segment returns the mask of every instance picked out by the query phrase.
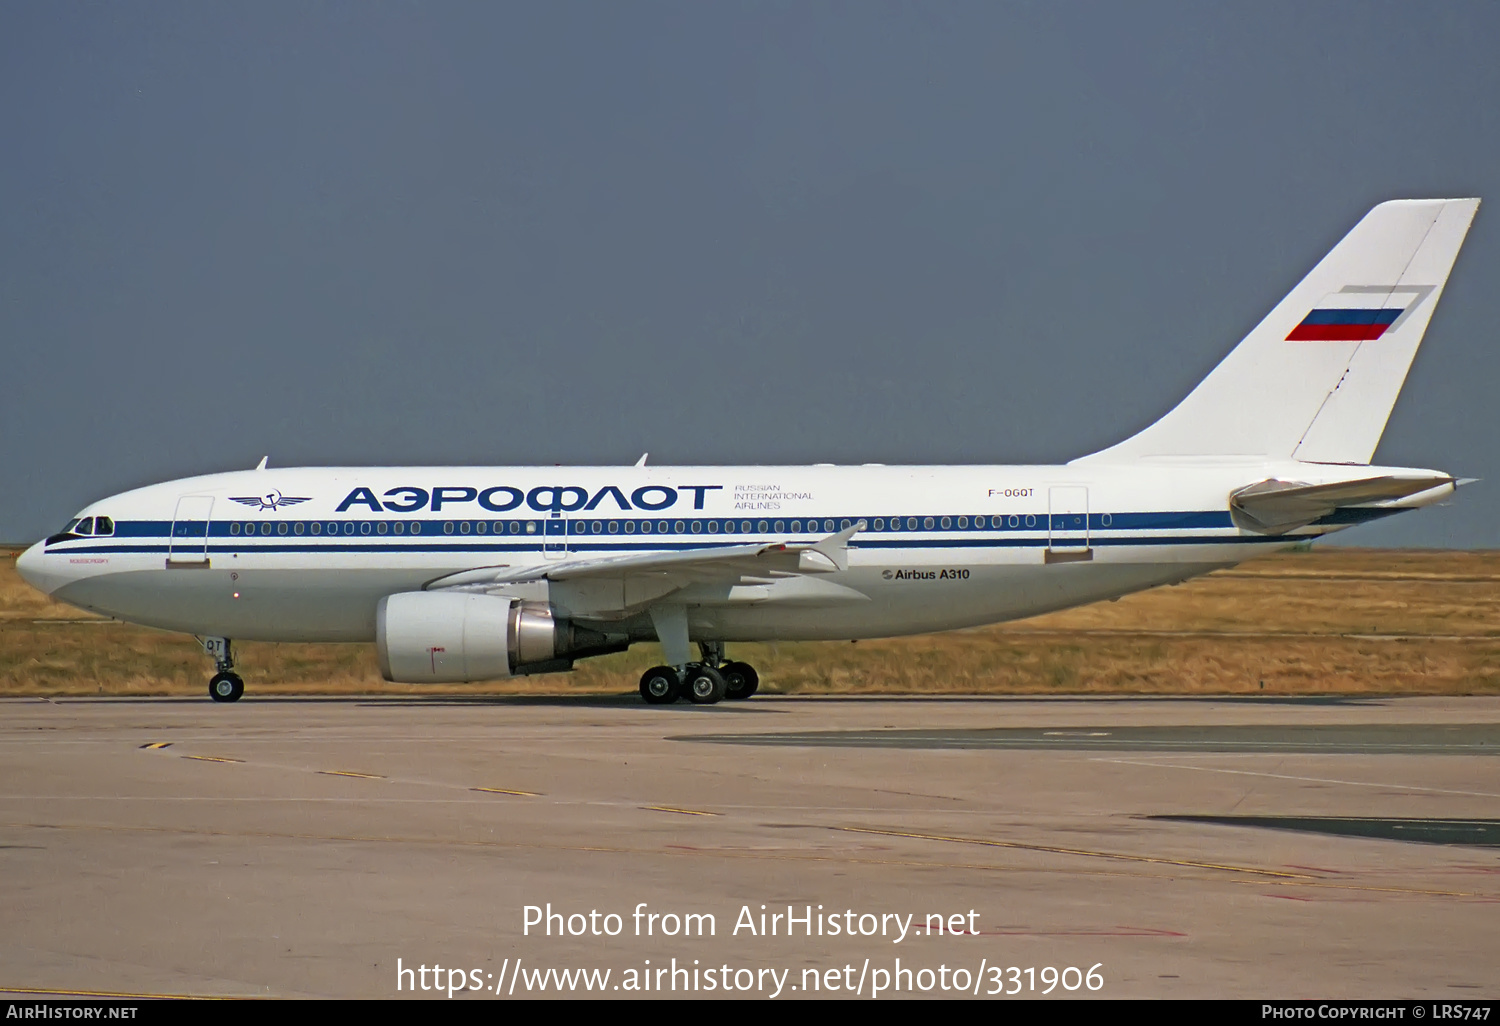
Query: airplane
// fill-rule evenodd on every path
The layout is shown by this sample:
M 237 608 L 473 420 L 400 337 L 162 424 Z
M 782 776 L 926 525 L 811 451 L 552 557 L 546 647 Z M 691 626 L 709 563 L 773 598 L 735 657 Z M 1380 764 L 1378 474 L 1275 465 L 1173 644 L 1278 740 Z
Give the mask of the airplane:
M 642 675 L 639 692 L 648 704 L 748 699 L 760 686 L 754 666 L 725 657 L 731 642 L 876 638 L 966 628 L 1034 615 L 1181 581 L 1372 520 L 1442 501 L 1465 482 L 1438 470 L 1369 465 L 1475 212 L 1478 199 L 1389 201 L 1374 207 L 1181 403 L 1143 430 L 1104 450 L 1054 466 L 652 466 L 475 468 L 345 467 L 248 470 L 188 478 L 128 491 L 92 504 L 17 559 L 22 577 L 54 598 L 105 616 L 197 636 L 215 665 L 208 694 L 223 703 L 242 697 L 231 641 L 374 642 L 383 678 L 410 684 L 473 682 L 568 670 L 580 659 L 659 641 L 665 662 Z

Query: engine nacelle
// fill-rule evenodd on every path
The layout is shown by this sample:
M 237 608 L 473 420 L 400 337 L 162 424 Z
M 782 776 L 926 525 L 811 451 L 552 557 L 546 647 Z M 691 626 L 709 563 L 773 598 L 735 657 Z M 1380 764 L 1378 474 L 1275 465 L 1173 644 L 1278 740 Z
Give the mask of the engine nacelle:
M 382 598 L 377 608 L 376 641 L 378 661 L 385 680 L 404 683 L 457 683 L 501 679 L 517 674 L 571 669 L 571 657 L 623 650 L 629 643 L 554 617 L 549 606 L 508 597 L 456 592 L 435 591 L 399 593 Z

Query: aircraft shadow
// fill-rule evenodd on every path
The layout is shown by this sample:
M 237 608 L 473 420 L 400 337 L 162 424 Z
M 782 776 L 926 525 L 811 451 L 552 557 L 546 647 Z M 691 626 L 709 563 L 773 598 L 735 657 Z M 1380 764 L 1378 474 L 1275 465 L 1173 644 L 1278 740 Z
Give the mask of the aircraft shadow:
M 746 703 L 724 702 L 712 707 L 695 705 L 684 700 L 659 710 L 723 708 L 738 711 L 774 711 L 767 706 L 780 702 L 818 702 L 863 704 L 886 703 L 944 705 L 983 703 L 1008 704 L 1043 702 L 1050 704 L 1102 705 L 1133 702 L 1286 706 L 1301 707 L 1381 707 L 1397 696 L 1180 695 L 786 695 L 764 693 Z M 317 703 L 432 707 L 477 705 L 589 707 L 610 708 L 642 706 L 638 694 L 598 695 L 385 695 L 358 694 L 322 695 L 255 694 L 251 692 L 243 700 L 258 703 Z M 62 695 L 56 696 L 13 696 L 17 699 L 56 704 L 111 704 L 130 703 L 213 705 L 207 698 L 198 696 L 161 696 Z

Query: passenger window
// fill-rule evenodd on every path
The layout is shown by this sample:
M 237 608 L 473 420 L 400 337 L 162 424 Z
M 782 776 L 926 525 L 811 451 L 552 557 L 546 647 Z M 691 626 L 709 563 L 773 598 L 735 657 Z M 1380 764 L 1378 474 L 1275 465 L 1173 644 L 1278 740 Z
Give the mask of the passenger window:
M 322 526 L 320 522 L 312 522 L 310 526 L 311 532 L 314 535 L 320 535 L 321 533 Z
M 236 536 L 240 534 L 240 526 L 238 522 L 231 522 L 229 526 L 230 534 Z
M 294 523 L 294 533 L 297 535 L 303 535 L 305 530 L 305 523 L 299 521 Z
M 277 533 L 280 535 L 286 535 L 288 532 L 288 527 L 287 523 L 283 521 L 278 523 L 277 528 Z
M 387 522 L 382 521 L 377 524 L 377 534 L 384 535 L 389 531 L 389 526 Z
M 405 530 L 405 523 L 401 521 L 397 521 L 393 523 L 392 528 L 394 534 L 399 535 L 403 534 Z
M 934 518 L 928 517 L 923 520 L 924 529 L 929 530 L 934 529 Z

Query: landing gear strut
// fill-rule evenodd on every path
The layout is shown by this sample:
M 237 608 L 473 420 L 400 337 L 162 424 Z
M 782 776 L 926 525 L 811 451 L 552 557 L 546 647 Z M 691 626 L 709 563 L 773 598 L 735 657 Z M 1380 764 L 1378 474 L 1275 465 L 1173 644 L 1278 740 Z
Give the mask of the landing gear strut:
M 205 651 L 214 659 L 217 671 L 209 681 L 208 690 L 210 697 L 216 702 L 233 702 L 238 700 L 244 692 L 244 683 L 241 677 L 232 670 L 233 662 L 230 638 L 209 637 L 200 639 Z
M 758 675 L 753 667 L 744 662 L 725 662 L 723 642 L 699 642 L 702 661 L 689 663 L 680 667 L 656 666 L 645 672 L 640 681 L 640 695 L 649 704 L 670 704 L 685 696 L 695 704 L 714 704 L 724 699 L 739 700 L 748 698 L 758 690 Z

